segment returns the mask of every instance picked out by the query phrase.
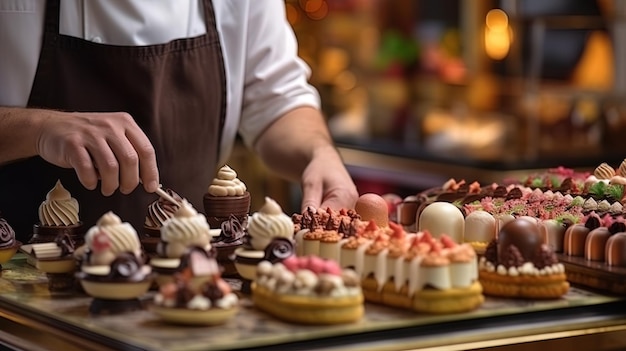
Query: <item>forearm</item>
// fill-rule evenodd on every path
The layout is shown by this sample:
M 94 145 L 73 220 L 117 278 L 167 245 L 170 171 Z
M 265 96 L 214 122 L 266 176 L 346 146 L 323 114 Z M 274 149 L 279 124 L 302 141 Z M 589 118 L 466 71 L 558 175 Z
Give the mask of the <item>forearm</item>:
M 301 107 L 290 111 L 270 125 L 255 142 L 254 146 L 258 154 L 264 162 L 271 170 L 292 181 L 300 181 L 303 171 L 314 157 L 322 155 L 331 158 L 335 161 L 341 162 L 337 153 L 323 117 L 319 110 L 309 107 Z
M 30 157 L 37 155 L 37 143 L 38 137 L 41 131 L 41 123 L 47 117 L 43 110 L 11 107 L 0 107 L 0 166 L 13 161 Z M 48 111 L 51 115 L 55 111 Z

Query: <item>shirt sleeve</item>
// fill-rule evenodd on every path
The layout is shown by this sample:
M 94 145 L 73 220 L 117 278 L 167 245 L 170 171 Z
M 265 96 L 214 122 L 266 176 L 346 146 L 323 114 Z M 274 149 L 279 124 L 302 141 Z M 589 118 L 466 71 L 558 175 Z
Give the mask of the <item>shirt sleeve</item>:
M 310 68 L 297 56 L 297 42 L 292 29 L 286 18 L 284 0 L 269 0 L 267 1 L 250 1 L 249 15 L 247 27 L 246 56 L 241 117 L 239 132 L 246 144 L 251 146 L 260 134 L 275 120 L 292 109 L 303 106 L 320 107 L 319 95 L 316 89 L 308 83 Z

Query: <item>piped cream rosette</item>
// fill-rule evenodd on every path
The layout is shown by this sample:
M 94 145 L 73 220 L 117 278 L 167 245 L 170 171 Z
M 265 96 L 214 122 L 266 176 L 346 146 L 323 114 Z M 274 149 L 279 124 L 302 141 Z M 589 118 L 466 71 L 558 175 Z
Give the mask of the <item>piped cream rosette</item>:
M 227 165 L 223 165 L 219 170 L 217 174 L 216 178 L 213 179 L 211 184 L 208 189 L 208 193 L 213 196 L 236 196 L 243 195 L 247 189 L 245 184 L 241 180 L 237 178 L 237 173 L 231 168 Z
M 250 243 L 253 249 L 258 250 L 264 250 L 272 239 L 281 237 L 290 239 L 293 235 L 293 223 L 290 217 L 285 214 L 279 204 L 274 200 L 265 196 L 265 203 L 260 209 L 249 218 L 248 231 L 250 238 Z
M 77 200 L 64 188 L 59 180 L 51 190 L 47 193 L 46 198 L 40 205 L 38 211 L 40 224 L 44 226 L 69 226 L 79 223 L 79 205 Z
M 161 229 L 161 239 L 164 244 L 161 252 L 162 256 L 170 258 L 180 258 L 190 246 L 204 247 L 207 251 L 211 249 L 210 239 L 211 241 L 210 227 L 204 215 L 197 212 L 187 200 L 183 199 L 179 208 L 174 214 L 174 216 L 165 221 Z

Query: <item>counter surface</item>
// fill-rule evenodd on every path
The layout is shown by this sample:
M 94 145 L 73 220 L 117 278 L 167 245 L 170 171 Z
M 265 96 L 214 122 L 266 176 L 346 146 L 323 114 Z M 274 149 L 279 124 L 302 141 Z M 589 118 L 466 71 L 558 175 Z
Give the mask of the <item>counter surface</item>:
M 381 340 L 394 339 L 398 349 L 403 341 L 412 347 L 486 341 L 500 338 L 598 328 L 615 327 L 626 324 L 624 301 L 621 297 L 609 296 L 574 287 L 562 299 L 545 301 L 502 299 L 488 297 L 484 305 L 473 312 L 447 315 L 426 315 L 378 305 L 366 304 L 366 314 L 359 323 L 334 326 L 304 326 L 284 323 L 255 309 L 248 298 L 242 298 L 240 311 L 236 317 L 222 326 L 204 327 L 178 326 L 164 323 L 150 311 L 153 292 L 143 297 L 144 310 L 115 315 L 94 316 L 88 311 L 92 298 L 78 293 L 71 296 L 50 296 L 45 275 L 27 264 L 25 256 L 17 255 L 14 259 L 4 264 L 0 284 L 0 323 L 11 323 L 52 334 L 83 346 L 114 349 L 137 350 L 202 350 L 270 348 L 278 345 L 302 348 L 332 348 L 340 345 L 344 348 L 352 344 L 358 349 L 379 348 Z

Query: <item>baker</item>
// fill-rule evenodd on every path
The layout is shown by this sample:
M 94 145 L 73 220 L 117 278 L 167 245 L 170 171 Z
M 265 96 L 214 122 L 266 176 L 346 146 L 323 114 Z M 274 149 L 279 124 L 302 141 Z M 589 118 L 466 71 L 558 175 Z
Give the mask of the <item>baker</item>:
M 283 0 L 172 0 L 155 2 L 144 0 L 109 1 L 59 0 L 0 1 L 0 206 L 0 210 L 23 241 L 32 235 L 32 225 L 37 222 L 37 207 L 59 178 L 79 201 L 81 220 L 91 226 L 104 211 L 112 210 L 137 227 L 142 226 L 146 207 L 160 183 L 174 190 L 200 208 L 202 198 L 219 165 L 227 160 L 237 135 L 258 154 L 269 168 L 286 178 L 301 183 L 303 192 L 302 206 L 351 208 L 359 195 L 335 148 L 319 109 L 319 98 L 315 89 L 307 83 L 309 69 L 297 56 L 297 43 L 286 18 Z

